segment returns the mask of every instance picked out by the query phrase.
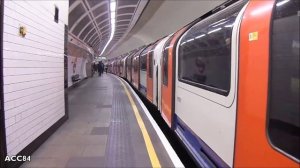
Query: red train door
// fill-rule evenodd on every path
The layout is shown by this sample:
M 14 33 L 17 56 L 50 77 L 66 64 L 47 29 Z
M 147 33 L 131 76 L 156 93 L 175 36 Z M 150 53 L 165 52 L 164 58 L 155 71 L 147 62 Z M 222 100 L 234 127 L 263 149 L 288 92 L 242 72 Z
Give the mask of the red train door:
M 252 0 L 246 8 L 240 30 L 240 43 L 238 101 L 238 106 L 235 155 L 234 166 L 239 167 L 299 167 L 299 117 L 299 83 L 297 89 L 293 86 L 293 81 L 299 81 L 299 46 L 294 45 L 295 41 L 299 41 L 299 0 L 294 0 L 258 1 Z
M 175 88 L 174 84 L 175 76 L 175 56 L 174 52 L 176 47 L 174 47 L 176 44 L 179 38 L 183 33 L 186 29 L 186 27 L 184 27 L 169 38 L 165 44 L 163 51 L 162 60 L 162 65 L 161 63 L 162 69 L 162 74 L 161 95 L 162 98 L 161 103 L 161 114 L 164 119 L 171 129 L 173 125 L 174 107 L 174 96 Z

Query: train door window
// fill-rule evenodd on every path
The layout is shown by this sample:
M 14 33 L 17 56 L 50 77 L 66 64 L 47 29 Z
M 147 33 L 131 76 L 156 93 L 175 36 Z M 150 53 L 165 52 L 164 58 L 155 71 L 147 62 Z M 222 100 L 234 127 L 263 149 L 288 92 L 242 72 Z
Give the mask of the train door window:
M 130 57 L 129 55 L 126 60 L 127 64 L 127 72 L 129 72 L 131 64 L 129 63 Z
M 276 149 L 299 161 L 300 157 L 300 123 L 299 100 L 299 48 L 300 50 L 299 34 L 300 0 L 278 0 L 276 3 L 272 20 L 271 37 L 270 76 L 268 114 L 267 120 L 268 124 L 268 129 L 267 129 L 270 142 Z
M 138 65 L 137 58 L 136 56 L 134 59 L 134 72 L 137 73 L 138 69 Z
M 152 47 L 150 51 L 149 52 L 149 78 L 153 78 L 153 68 L 154 62 L 153 57 L 154 51 L 159 42 L 158 40 Z
M 169 48 L 172 46 L 170 45 L 171 43 L 172 38 L 173 40 L 173 36 L 171 36 L 166 43 L 164 47 L 163 54 L 163 61 L 162 59 L 163 64 L 162 66 L 163 72 L 162 76 L 163 80 L 163 84 L 166 86 L 168 86 L 168 54 Z
M 226 96 L 229 94 L 231 77 L 231 47 L 232 29 L 238 14 L 244 5 L 244 2 L 228 10 L 222 11 L 218 15 L 199 22 L 189 29 L 182 38 L 179 45 L 178 66 L 178 75 L 179 81 L 207 90 Z
M 149 53 L 149 60 L 148 64 L 149 68 L 149 73 L 148 74 L 149 78 L 152 78 L 153 76 L 153 54 L 154 50 L 153 52 L 154 48 L 152 48 L 152 49 Z
M 142 71 L 146 71 L 147 67 L 146 60 L 147 62 L 146 58 L 147 60 L 146 55 L 144 55 L 140 57 L 140 70 Z
M 141 54 L 140 57 L 140 70 L 142 71 L 146 71 L 147 69 L 147 55 L 149 47 L 145 49 L 144 50 Z
M 137 59 L 133 58 L 133 69 L 135 73 L 137 70 L 136 64 L 136 60 Z

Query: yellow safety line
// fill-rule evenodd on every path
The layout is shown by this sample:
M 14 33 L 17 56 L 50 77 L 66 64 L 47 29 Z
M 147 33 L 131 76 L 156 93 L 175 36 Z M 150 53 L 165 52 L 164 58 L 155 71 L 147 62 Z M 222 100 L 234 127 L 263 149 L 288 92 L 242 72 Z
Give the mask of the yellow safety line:
M 137 121 L 142 133 L 146 146 L 151 163 L 153 168 L 161 168 L 161 166 L 158 158 L 154 148 L 151 140 L 144 123 L 140 115 L 136 105 L 132 97 L 127 88 L 121 80 L 119 79 L 124 88 L 126 93 L 128 97 L 132 107 Z

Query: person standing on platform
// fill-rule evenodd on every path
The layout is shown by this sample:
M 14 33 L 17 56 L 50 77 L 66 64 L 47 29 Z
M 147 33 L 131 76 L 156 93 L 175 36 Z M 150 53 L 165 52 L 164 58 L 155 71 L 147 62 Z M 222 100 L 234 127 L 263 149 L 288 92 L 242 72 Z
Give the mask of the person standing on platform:
M 98 72 L 99 76 L 101 76 L 102 68 L 102 62 L 99 62 L 98 65 Z
M 92 65 L 92 76 L 94 76 L 94 74 L 95 74 L 97 70 L 97 66 L 95 62 L 93 62 Z
M 101 63 L 101 74 L 103 74 L 104 70 L 104 65 L 102 61 Z

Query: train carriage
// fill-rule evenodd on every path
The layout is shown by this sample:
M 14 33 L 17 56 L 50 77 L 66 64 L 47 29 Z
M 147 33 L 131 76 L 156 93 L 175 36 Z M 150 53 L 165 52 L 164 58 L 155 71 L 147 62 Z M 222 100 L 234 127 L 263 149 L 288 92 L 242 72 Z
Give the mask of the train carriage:
M 202 166 L 210 166 L 211 161 L 216 166 L 229 166 L 246 167 L 259 165 L 272 166 L 299 166 L 295 161 L 299 161 L 299 135 L 292 133 L 299 131 L 299 89 L 292 88 L 292 83 L 276 81 L 277 75 L 282 74 L 286 81 L 299 80 L 299 66 L 293 62 L 299 62 L 299 53 L 295 52 L 297 47 L 292 46 L 294 41 L 299 41 L 299 1 L 241 1 L 201 21 L 190 28 L 181 38 L 177 45 L 176 52 L 175 89 L 174 93 L 175 105 L 176 131 L 187 146 L 193 149 L 202 149 L 197 151 L 190 151 Z M 290 65 L 288 70 L 280 68 L 279 59 Z M 277 104 L 269 104 L 278 101 L 277 95 L 285 100 Z M 284 35 L 284 41 L 280 42 L 279 37 Z M 289 30 L 284 32 L 283 30 L 288 24 Z M 274 94 L 274 90 L 278 91 L 282 90 L 282 93 Z M 273 72 L 277 73 L 272 75 L 272 67 L 275 67 Z M 291 58 L 283 60 L 283 56 Z M 268 60 L 276 60 L 273 64 Z M 270 41 L 273 37 L 277 40 Z M 269 80 L 271 75 L 275 77 Z M 204 153 L 206 157 L 200 157 Z M 285 103 L 289 106 L 280 105 Z M 271 65 L 271 74 L 269 69 Z M 275 79 L 276 83 L 271 80 Z M 295 26 L 292 25 L 298 22 Z

